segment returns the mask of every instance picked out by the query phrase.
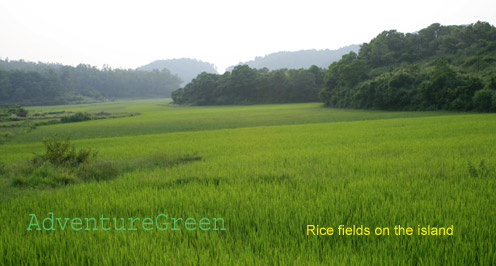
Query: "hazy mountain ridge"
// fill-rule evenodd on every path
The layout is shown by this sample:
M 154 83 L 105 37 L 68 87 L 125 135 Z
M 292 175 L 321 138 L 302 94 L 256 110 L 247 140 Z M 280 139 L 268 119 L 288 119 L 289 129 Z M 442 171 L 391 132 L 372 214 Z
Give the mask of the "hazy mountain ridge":
M 157 70 L 161 70 L 165 68 L 169 70 L 173 74 L 175 74 L 180 77 L 182 81 L 182 86 L 188 83 L 199 74 L 204 72 L 218 74 L 217 70 L 214 64 L 208 62 L 204 62 L 200 60 L 193 59 L 187 58 L 181 58 L 178 59 L 157 60 L 151 63 L 137 68 L 137 70 L 148 71 Z
M 315 65 L 322 68 L 327 68 L 333 62 L 340 60 L 342 56 L 351 52 L 358 52 L 360 45 L 350 45 L 334 50 L 327 49 L 323 50 L 315 50 L 317 49 L 294 51 L 293 52 L 285 51 L 278 52 L 266 55 L 262 57 L 255 57 L 255 59 L 251 61 L 238 63 L 238 65 L 247 65 L 252 68 L 259 69 L 266 67 L 270 70 L 285 69 L 283 68 L 292 69 L 309 68 L 310 66 Z M 226 71 L 232 71 L 236 65 L 228 68 Z

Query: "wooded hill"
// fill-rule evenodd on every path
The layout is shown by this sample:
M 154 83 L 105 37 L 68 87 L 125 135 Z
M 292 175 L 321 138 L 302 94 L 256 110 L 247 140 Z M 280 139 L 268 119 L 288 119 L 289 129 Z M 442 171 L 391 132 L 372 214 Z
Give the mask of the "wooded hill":
M 323 85 L 325 71 L 317 66 L 313 66 L 308 69 L 286 69 L 270 71 L 266 68 L 257 70 L 245 65 L 234 67 L 233 72 L 226 72 L 222 75 L 202 73 L 190 83 L 183 88 L 177 90 L 172 93 L 172 98 L 176 104 L 200 105 L 219 105 L 242 104 L 271 103 L 310 102 L 318 102 L 318 94 Z
M 199 105 L 222 104 L 243 104 L 315 101 L 320 90 L 319 98 L 329 107 L 403 110 L 496 111 L 496 28 L 485 22 L 478 22 L 470 25 L 452 26 L 432 25 L 415 33 L 400 33 L 395 30 L 385 31 L 369 42 L 362 45 L 357 53 L 351 52 L 329 66 L 322 81 L 323 70 L 315 66 L 308 69 L 270 71 L 266 68 L 257 70 L 246 65 L 237 67 L 223 75 L 204 74 L 200 75 L 185 87 L 171 94 L 175 103 Z
M 325 87 L 319 95 L 326 106 L 335 107 L 376 109 L 411 110 L 496 111 L 496 28 L 485 22 L 478 22 L 470 25 L 452 26 L 442 26 L 436 23 L 415 33 L 401 33 L 394 30 L 384 31 L 368 43 L 364 43 L 357 54 L 352 52 L 330 66 L 325 75 Z
M 167 70 L 148 72 L 144 71 L 104 68 L 100 70 L 92 66 L 81 64 L 76 67 L 54 64 L 36 63 L 21 61 L 0 60 L 0 104 L 43 105 L 50 105 L 99 101 L 119 98 L 170 97 L 172 91 L 180 87 L 181 79 Z

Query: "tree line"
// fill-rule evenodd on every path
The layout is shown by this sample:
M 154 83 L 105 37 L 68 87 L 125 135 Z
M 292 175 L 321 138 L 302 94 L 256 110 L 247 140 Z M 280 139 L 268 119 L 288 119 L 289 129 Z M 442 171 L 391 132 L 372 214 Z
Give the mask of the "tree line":
M 172 98 L 176 104 L 200 105 L 252 104 L 259 103 L 279 103 L 308 102 L 319 101 L 318 94 L 323 86 L 325 71 L 317 66 L 312 66 L 307 69 L 285 69 L 269 71 L 267 68 L 258 69 L 253 69 L 246 65 L 237 66 L 230 72 L 226 72 L 222 75 L 207 73 L 203 73 L 199 75 L 183 88 L 177 90 L 172 93 Z
M 35 63 L 20 61 L 11 61 L 7 60 L 0 60 L 0 103 L 14 103 L 24 105 L 51 105 L 84 102 L 105 100 L 119 98 L 170 97 L 172 91 L 180 87 L 181 80 L 176 75 L 172 75 L 167 69 L 160 71 L 143 71 L 115 69 L 105 66 L 101 69 L 88 65 L 81 64 L 76 67 L 53 64 Z
M 342 57 L 340 61 L 332 63 L 326 72 L 324 89 L 320 93 L 320 98 L 326 106 L 334 107 L 403 110 L 422 110 L 481 111 L 485 112 L 496 111 L 496 28 L 485 21 L 465 26 L 444 26 L 434 24 L 416 33 L 403 34 L 393 30 L 383 32 L 368 43 L 362 45 L 358 54 L 352 52 Z
M 208 105 L 301 102 L 317 101 L 317 96 L 328 107 L 400 110 L 409 110 L 496 111 L 496 28 L 485 21 L 468 25 L 456 26 L 442 26 L 436 23 L 418 32 L 405 34 L 392 30 L 383 32 L 369 42 L 362 44 L 358 52 L 350 52 L 324 70 L 314 66 L 308 69 L 286 70 L 253 69 L 245 65 L 237 67 L 223 75 L 219 75 L 203 73 L 182 89 L 173 92 L 172 97 L 176 104 Z

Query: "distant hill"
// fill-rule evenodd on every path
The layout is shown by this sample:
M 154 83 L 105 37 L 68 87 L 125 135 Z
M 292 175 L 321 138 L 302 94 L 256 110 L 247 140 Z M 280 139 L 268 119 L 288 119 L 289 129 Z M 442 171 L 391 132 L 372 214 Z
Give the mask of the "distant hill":
M 328 50 L 330 49 L 322 50 L 305 50 L 290 52 L 284 51 L 270 54 L 263 57 L 257 57 L 251 61 L 240 63 L 237 65 L 247 65 L 252 68 L 259 69 L 266 67 L 270 70 L 285 69 L 283 68 L 292 69 L 309 68 L 310 66 L 315 65 L 322 68 L 328 68 L 331 63 L 340 60 L 342 56 L 351 52 L 358 52 L 360 45 L 350 45 L 336 50 Z M 235 66 L 228 67 L 226 71 L 232 71 Z
M 204 73 L 202 72 L 217 74 L 217 71 L 215 65 L 210 63 L 188 58 L 183 58 L 179 59 L 158 60 L 144 66 L 138 67 L 137 70 L 147 71 L 151 71 L 155 69 L 160 70 L 165 68 L 169 70 L 172 74 L 175 74 L 181 78 L 183 86 L 188 83 L 199 74 Z
M 0 104 L 43 105 L 50 105 L 80 103 L 103 101 L 119 98 L 147 98 L 170 97 L 172 92 L 180 87 L 180 78 L 176 75 L 171 74 L 168 70 L 151 72 L 128 69 L 112 69 L 105 65 L 102 70 L 90 65 L 81 64 L 75 67 L 58 64 L 34 63 L 21 60 L 17 61 L 0 60 Z

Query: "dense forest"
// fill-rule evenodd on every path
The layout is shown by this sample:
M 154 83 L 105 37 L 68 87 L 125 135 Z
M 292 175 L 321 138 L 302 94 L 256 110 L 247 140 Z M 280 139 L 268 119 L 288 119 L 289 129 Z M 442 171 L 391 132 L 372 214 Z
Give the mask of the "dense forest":
M 331 63 L 339 60 L 342 56 L 351 52 L 358 52 L 359 48 L 359 45 L 350 45 L 336 50 L 304 50 L 291 52 L 285 51 L 274 53 L 261 57 L 256 57 L 254 60 L 238 64 L 241 65 L 248 65 L 249 67 L 258 69 L 267 68 L 270 70 L 285 69 L 283 68 L 292 69 L 308 68 L 314 65 L 324 68 L 327 68 Z M 231 66 L 226 71 L 232 71 L 235 66 Z
M 195 59 L 183 58 L 178 59 L 158 60 L 144 66 L 137 68 L 137 70 L 149 71 L 158 70 L 160 71 L 165 68 L 169 70 L 173 74 L 175 74 L 180 77 L 182 81 L 183 81 L 181 85 L 183 86 L 190 82 L 194 78 L 198 75 L 204 72 L 217 74 L 216 66 L 210 63 L 201 61 Z
M 167 70 L 149 72 L 132 70 L 114 69 L 105 66 L 101 70 L 92 66 L 81 64 L 76 67 L 53 64 L 35 63 L 20 61 L 11 61 L 7 60 L 0 60 L 0 104 L 43 105 L 50 105 L 99 101 L 117 98 L 170 97 L 172 91 L 180 87 L 181 79 Z
M 368 43 L 364 43 L 357 54 L 353 52 L 343 56 L 341 60 L 330 65 L 325 76 L 325 87 L 319 95 L 326 106 L 335 107 L 402 110 L 413 110 L 492 111 L 496 111 L 496 28 L 488 23 L 478 22 L 474 24 L 462 26 L 444 26 L 434 24 L 416 33 L 401 33 L 394 30 L 384 31 Z
M 199 75 L 183 88 L 173 92 L 172 97 L 175 104 L 204 105 L 246 104 L 263 103 L 274 103 L 307 102 L 318 101 L 318 93 L 323 86 L 325 70 L 313 65 L 308 69 L 285 69 L 270 71 L 266 68 L 258 69 L 253 69 L 246 65 L 241 66 L 237 66 L 230 72 L 226 72 L 222 75 L 205 73 Z
M 173 92 L 174 103 L 200 105 L 299 102 L 315 101 L 318 90 L 320 99 L 329 107 L 401 110 L 427 110 L 476 111 L 489 112 L 496 111 L 496 28 L 485 21 L 468 25 L 454 26 L 442 26 L 436 23 L 415 33 L 400 33 L 395 30 L 385 31 L 369 42 L 361 45 L 358 54 L 352 51 L 342 56 L 340 60 L 331 64 L 326 71 L 314 65 L 308 69 L 290 70 L 286 69 L 270 71 L 267 67 L 257 70 L 247 65 L 238 66 L 223 75 L 209 74 L 203 73 L 182 89 Z

